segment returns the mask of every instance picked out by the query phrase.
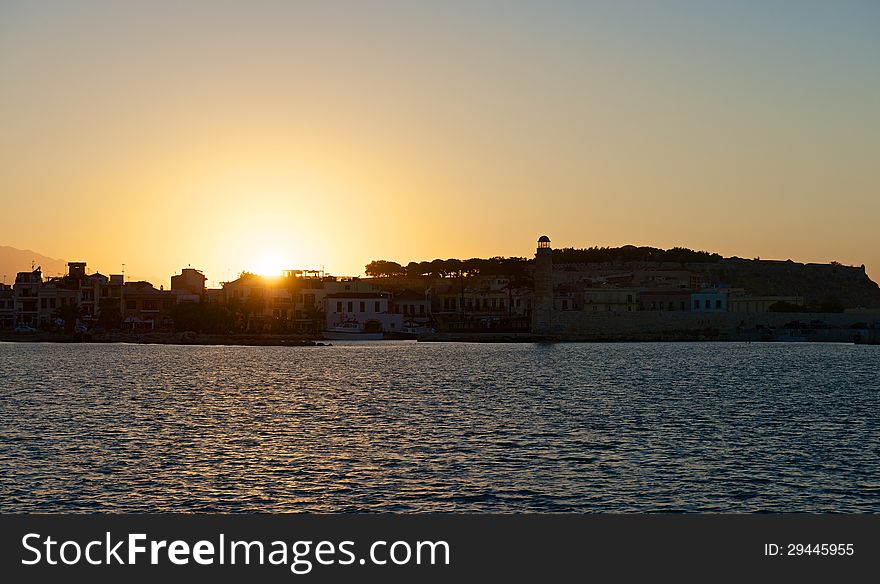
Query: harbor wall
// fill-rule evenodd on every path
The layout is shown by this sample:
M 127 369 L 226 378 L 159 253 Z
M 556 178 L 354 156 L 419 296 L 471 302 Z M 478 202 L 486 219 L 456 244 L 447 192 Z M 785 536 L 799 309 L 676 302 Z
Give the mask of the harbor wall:
M 880 326 L 880 311 L 855 313 L 732 313 L 659 312 L 591 313 L 580 311 L 554 311 L 548 336 L 563 339 L 614 340 L 622 339 L 647 340 L 683 340 L 689 338 L 704 340 L 759 340 L 770 332 L 810 330 L 812 340 L 844 341 L 851 343 L 860 332 L 863 336 L 875 331 L 854 329 L 853 325 Z

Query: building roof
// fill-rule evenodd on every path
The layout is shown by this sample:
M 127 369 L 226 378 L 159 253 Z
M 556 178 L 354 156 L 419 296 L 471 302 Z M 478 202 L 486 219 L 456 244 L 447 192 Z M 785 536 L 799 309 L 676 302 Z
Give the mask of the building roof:
M 426 295 L 409 289 L 405 289 L 393 295 L 395 300 L 417 300 L 426 301 Z
M 543 235 L 539 237 L 538 242 L 541 243 L 548 243 L 551 241 L 548 236 L 544 235 Z

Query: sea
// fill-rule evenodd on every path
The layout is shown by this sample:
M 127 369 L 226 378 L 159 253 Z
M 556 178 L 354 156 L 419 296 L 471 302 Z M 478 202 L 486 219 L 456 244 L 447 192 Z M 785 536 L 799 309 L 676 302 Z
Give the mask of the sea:
M 193 346 L 121 344 L 0 343 L 0 512 L 238 512 L 714 513 L 791 512 L 880 513 L 880 346 L 807 343 L 588 343 L 539 344 L 423 343 L 402 341 L 336 343 L 312 347 Z

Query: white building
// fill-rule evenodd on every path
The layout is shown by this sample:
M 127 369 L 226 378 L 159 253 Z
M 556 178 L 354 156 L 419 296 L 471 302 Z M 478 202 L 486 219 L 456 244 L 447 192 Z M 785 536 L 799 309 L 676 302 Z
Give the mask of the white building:
M 729 289 L 709 289 L 691 294 L 691 312 L 715 313 L 728 311 L 728 305 Z
M 326 330 L 331 330 L 343 327 L 349 327 L 360 332 L 399 332 L 403 327 L 404 315 L 393 313 L 390 309 L 390 294 L 378 292 L 359 292 L 344 291 L 327 294 L 324 299 L 325 309 Z

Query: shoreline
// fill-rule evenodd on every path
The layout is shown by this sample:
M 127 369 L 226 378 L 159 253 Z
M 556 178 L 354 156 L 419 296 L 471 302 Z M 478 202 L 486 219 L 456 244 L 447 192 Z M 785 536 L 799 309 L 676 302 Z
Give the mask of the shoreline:
M 19 333 L 4 331 L 0 333 L 0 342 L 49 343 L 117 343 L 142 344 L 186 345 L 202 345 L 215 346 L 219 345 L 242 346 L 332 346 L 319 335 L 292 335 L 222 334 L 205 334 L 189 332 L 176 332 L 124 333 L 120 332 L 100 333 L 61 333 L 51 332 Z
M 732 342 L 752 342 L 785 343 L 796 342 L 880 345 L 880 331 L 825 330 L 805 340 L 771 338 L 755 334 L 734 334 L 704 331 L 690 331 L 632 334 L 594 333 L 586 334 L 539 335 L 530 333 L 510 333 L 488 332 L 464 333 L 433 333 L 420 335 L 416 341 L 426 343 L 647 343 L 653 342 L 666 343 L 698 342 L 703 343 Z M 311 334 L 204 334 L 189 332 L 122 333 L 118 332 L 91 334 L 47 332 L 25 333 L 1 331 L 0 342 L 43 343 L 108 343 L 225 346 L 332 346 L 331 342 L 319 335 Z M 380 342 L 394 339 L 383 339 L 371 342 Z

